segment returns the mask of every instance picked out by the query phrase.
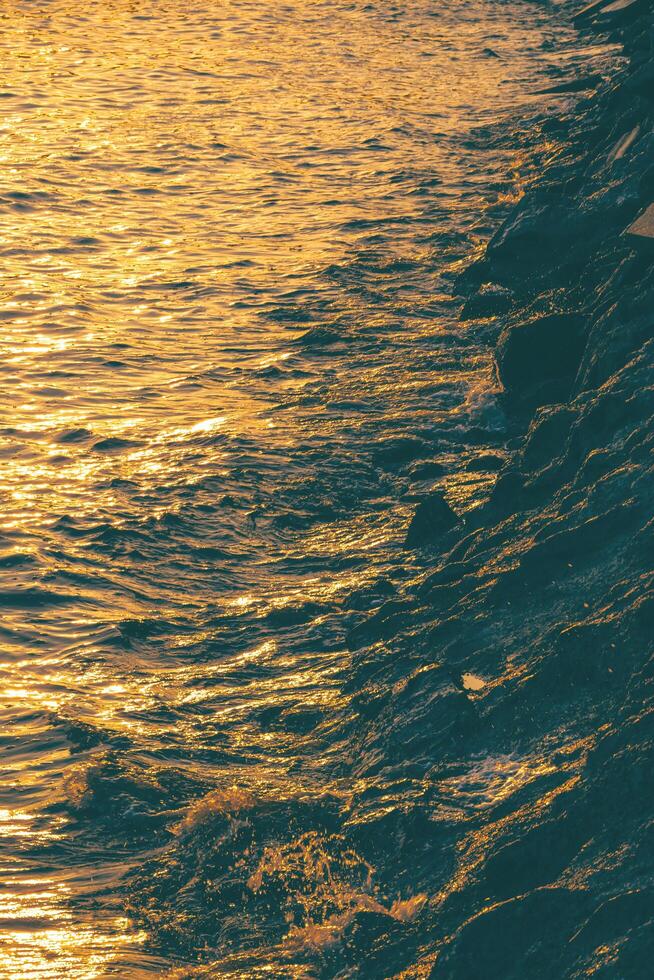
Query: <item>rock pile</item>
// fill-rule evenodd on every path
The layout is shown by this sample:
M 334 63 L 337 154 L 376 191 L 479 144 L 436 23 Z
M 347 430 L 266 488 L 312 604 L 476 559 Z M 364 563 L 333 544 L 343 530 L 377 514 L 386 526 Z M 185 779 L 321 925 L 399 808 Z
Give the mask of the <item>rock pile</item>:
M 437 980 L 649 976 L 654 924 L 654 817 L 651 804 L 654 755 L 654 6 L 651 0 L 592 3 L 578 19 L 584 28 L 621 42 L 625 55 L 623 66 L 560 122 L 562 141 L 557 160 L 493 237 L 482 260 L 462 278 L 466 317 L 489 305 L 505 319 L 495 356 L 507 411 L 522 421 L 524 436 L 499 477 L 491 500 L 454 531 L 440 503 L 434 517 L 425 509 L 422 533 L 438 523 L 447 552 L 401 613 L 396 633 L 370 630 L 369 647 L 354 654 L 365 726 L 360 757 L 395 760 L 387 779 L 405 779 L 412 787 L 403 826 L 366 816 L 366 841 L 396 839 L 398 867 L 408 860 L 429 899 L 415 923 L 416 945 L 426 950 L 422 966 Z M 458 680 L 464 671 L 486 679 L 481 690 L 461 690 Z

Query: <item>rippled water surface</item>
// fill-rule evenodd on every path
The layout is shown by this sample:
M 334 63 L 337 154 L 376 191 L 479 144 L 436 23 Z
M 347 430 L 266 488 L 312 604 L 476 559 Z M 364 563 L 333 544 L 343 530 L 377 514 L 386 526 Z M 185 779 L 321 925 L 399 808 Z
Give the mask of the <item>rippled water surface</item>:
M 392 809 L 403 807 L 404 784 L 387 779 L 384 758 L 365 783 L 347 750 L 355 727 L 345 636 L 363 614 L 399 594 L 430 560 L 402 550 L 405 529 L 419 494 L 440 486 L 456 509 L 472 507 L 486 495 L 501 457 L 505 423 L 493 397 L 488 326 L 459 321 L 452 277 L 494 227 L 528 167 L 527 131 L 542 107 L 524 93 L 561 66 L 561 43 L 573 40 L 556 6 L 487 0 L 221 2 L 52 0 L 4 5 L 0 18 L 1 385 L 0 415 L 2 730 L 0 977 L 79 978 L 161 976 L 182 965 L 207 964 L 216 976 L 336 976 L 320 958 L 356 911 L 390 911 L 397 923 L 409 922 L 426 900 L 397 861 L 382 872 L 347 832 L 352 796 Z M 506 757 L 492 771 L 446 782 L 452 806 L 483 808 L 486 796 L 530 777 L 530 763 Z

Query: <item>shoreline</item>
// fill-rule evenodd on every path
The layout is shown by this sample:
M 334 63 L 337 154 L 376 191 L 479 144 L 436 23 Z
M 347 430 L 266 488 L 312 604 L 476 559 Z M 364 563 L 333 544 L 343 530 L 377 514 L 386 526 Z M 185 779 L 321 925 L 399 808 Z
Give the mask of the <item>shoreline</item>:
M 456 519 L 439 492 L 409 533 L 408 549 L 429 543 L 429 570 L 402 595 L 394 591 L 348 633 L 350 660 L 339 673 L 343 699 L 331 720 L 325 760 L 330 789 L 314 794 L 255 785 L 255 793 L 218 789 L 201 798 L 174 829 L 176 851 L 172 869 L 152 863 L 136 876 L 128 911 L 181 951 L 218 928 L 228 950 L 219 963 L 179 969 L 178 977 L 259 975 L 393 978 L 397 980 L 552 980 L 567 977 L 646 977 L 654 891 L 647 790 L 654 750 L 654 709 L 642 710 L 653 673 L 648 642 L 654 620 L 652 553 L 651 395 L 647 390 L 654 348 L 646 317 L 654 259 L 623 235 L 651 200 L 642 182 L 652 141 L 652 104 L 629 95 L 639 62 L 640 20 L 622 25 L 628 58 L 607 81 L 595 75 L 590 94 L 543 118 L 540 135 L 552 140 L 551 160 L 493 235 L 483 255 L 461 274 L 456 285 L 463 316 L 497 336 L 496 367 L 510 424 L 509 456 L 488 502 Z M 299 880 L 326 902 L 318 922 L 308 912 L 304 928 L 282 926 L 280 910 Z M 230 948 L 230 929 L 278 917 L 280 945 Z M 263 841 L 267 842 L 256 872 L 242 889 L 235 872 Z M 236 911 L 225 923 L 212 890 L 226 882 Z M 187 936 L 175 918 L 180 895 L 193 925 Z M 576 90 L 563 82 L 560 94 Z
M 580 24 L 588 33 L 597 29 L 624 44 L 625 64 L 550 126 L 562 135 L 559 154 L 498 229 L 481 259 L 466 270 L 457 284 L 466 309 L 503 320 L 494 358 L 506 409 L 523 429 L 487 503 L 468 515 L 463 528 L 444 520 L 430 530 L 442 553 L 408 605 L 389 604 L 357 631 L 353 646 L 355 674 L 365 679 L 358 698 L 369 719 L 352 757 L 394 760 L 394 772 L 415 779 L 426 772 L 444 791 L 414 809 L 423 816 L 425 841 L 437 830 L 437 855 L 416 846 L 416 885 L 432 895 L 418 930 L 437 949 L 402 977 L 430 976 L 437 979 L 646 976 L 654 902 L 654 869 L 647 787 L 654 756 L 653 650 L 654 602 L 654 415 L 652 307 L 654 299 L 654 130 L 654 13 L 651 1 L 597 6 Z M 454 815 L 457 791 L 451 785 L 453 770 L 479 794 L 480 819 Z M 515 800 L 496 765 L 519 783 Z

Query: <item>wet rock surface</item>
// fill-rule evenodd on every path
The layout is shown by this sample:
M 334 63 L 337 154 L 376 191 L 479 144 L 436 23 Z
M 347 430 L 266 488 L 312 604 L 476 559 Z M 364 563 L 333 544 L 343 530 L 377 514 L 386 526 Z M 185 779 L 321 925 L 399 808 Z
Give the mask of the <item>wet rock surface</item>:
M 463 310 L 486 316 L 479 281 L 502 283 L 496 360 L 506 406 L 521 428 L 489 503 L 467 515 L 466 525 L 456 525 L 435 497 L 419 505 L 406 544 L 438 538 L 447 545 L 413 595 L 360 627 L 353 647 L 355 701 L 362 721 L 350 759 L 375 760 L 414 788 L 404 816 L 389 820 L 382 806 L 354 795 L 351 822 L 364 824 L 371 849 L 386 838 L 397 842 L 397 877 L 409 850 L 419 885 L 430 898 L 399 937 L 386 933 L 387 960 L 379 975 L 362 952 L 357 976 L 403 976 L 405 944 L 417 943 L 421 967 L 434 979 L 646 977 L 650 969 L 654 866 L 648 769 L 654 758 L 654 370 L 654 252 L 624 231 L 652 203 L 651 158 L 654 101 L 644 82 L 651 65 L 652 4 L 643 4 L 610 35 L 624 45 L 625 61 L 615 77 L 562 116 L 558 159 L 495 235 L 478 266 L 463 275 L 460 286 L 471 294 Z M 637 122 L 638 132 L 619 159 L 611 158 L 612 148 Z M 460 674 L 485 681 L 460 687 Z
M 459 523 L 459 519 L 442 494 L 435 493 L 430 495 L 420 502 L 410 523 L 405 540 L 405 548 L 418 548 L 436 544 L 444 535 Z
M 579 366 L 585 343 L 587 326 L 585 317 L 579 314 L 554 313 L 535 317 L 519 324 L 507 327 L 500 336 L 496 353 L 499 377 L 508 395 L 529 406 L 557 400 L 557 396 L 567 396 Z
M 362 744 L 375 739 L 404 760 L 404 773 L 423 787 L 412 807 L 429 813 L 430 828 L 412 842 L 424 885 L 433 897 L 421 914 L 421 936 L 430 935 L 436 950 L 424 959 L 432 978 L 645 977 L 650 969 L 654 859 L 645 842 L 651 840 L 653 822 L 646 773 L 654 752 L 653 622 L 654 552 L 654 251 L 623 232 L 652 203 L 651 158 L 654 91 L 644 80 L 651 77 L 652 4 L 635 6 L 610 36 L 624 45 L 625 61 L 617 76 L 563 117 L 564 135 L 553 167 L 492 238 L 476 276 L 474 268 L 464 275 L 461 288 L 473 290 L 464 310 L 478 308 L 475 278 L 497 281 L 522 300 L 508 308 L 495 352 L 506 405 L 523 427 L 489 503 L 469 516 L 460 538 L 420 587 L 414 608 L 405 612 L 407 627 L 389 640 L 407 678 L 433 675 L 434 665 L 487 679 L 465 694 L 472 717 L 442 699 L 434 677 L 428 688 L 435 714 L 423 721 L 442 762 L 428 769 L 420 742 L 409 738 L 386 699 Z M 370 691 L 379 690 L 380 677 L 360 650 L 361 671 L 371 671 Z M 635 125 L 639 128 L 617 160 L 611 150 Z M 455 869 L 440 859 L 453 846 Z M 399 691 L 398 668 L 386 675 Z M 512 776 L 501 775 L 509 758 Z M 474 781 L 466 798 L 466 777 Z

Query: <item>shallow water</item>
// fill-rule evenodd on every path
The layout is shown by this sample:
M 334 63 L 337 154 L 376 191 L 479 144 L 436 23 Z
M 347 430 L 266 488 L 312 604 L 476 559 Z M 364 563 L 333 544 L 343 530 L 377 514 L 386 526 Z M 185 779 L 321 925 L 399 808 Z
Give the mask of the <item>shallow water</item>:
M 355 727 L 345 634 L 368 611 L 399 594 L 430 562 L 401 548 L 418 495 L 439 486 L 457 511 L 478 505 L 491 488 L 507 430 L 490 375 L 492 323 L 459 322 L 452 277 L 487 238 L 531 170 L 530 130 L 544 107 L 524 94 L 580 57 L 562 11 L 542 4 L 419 0 L 389 2 L 97 2 L 49 4 L 17 3 L 2 13 L 1 235 L 2 297 L 0 436 L 3 778 L 0 976 L 44 978 L 163 975 L 176 964 L 211 963 L 217 976 L 308 976 L 316 952 L 335 942 L 355 911 L 389 910 L 398 924 L 412 919 L 425 901 L 406 866 L 379 870 L 347 838 L 347 808 L 353 792 L 401 809 L 407 788 L 385 779 L 385 759 L 367 760 L 365 781 L 347 752 Z M 534 778 L 529 760 L 503 759 L 443 784 L 448 806 L 479 809 L 487 797 Z M 183 877 L 206 848 L 211 872 Z

